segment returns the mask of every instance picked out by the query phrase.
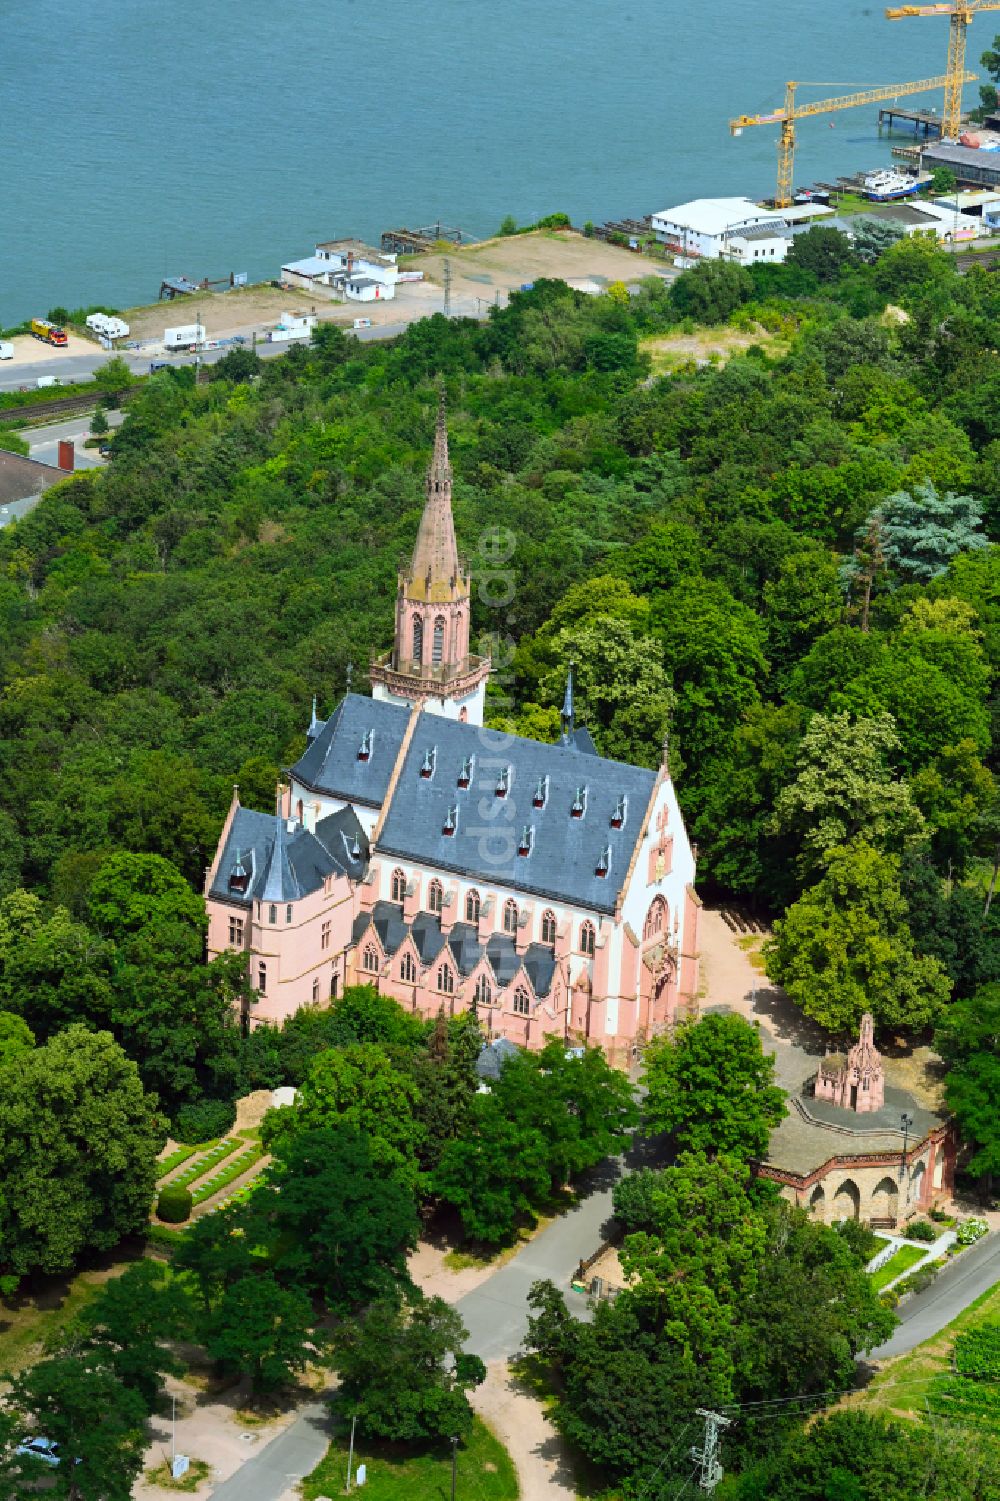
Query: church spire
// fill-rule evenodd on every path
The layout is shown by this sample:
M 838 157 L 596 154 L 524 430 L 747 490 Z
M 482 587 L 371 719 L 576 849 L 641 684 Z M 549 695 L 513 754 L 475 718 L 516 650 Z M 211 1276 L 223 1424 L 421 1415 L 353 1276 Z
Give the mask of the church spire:
M 425 503 L 409 572 L 406 592 L 411 598 L 448 599 L 460 593 L 461 575 L 451 504 L 453 475 L 449 457 L 444 389 L 442 385 L 437 418 L 433 457 L 427 474 Z
M 575 723 L 573 687 L 573 665 L 572 660 L 569 665 L 563 704 L 560 715 L 561 727 L 561 740 L 564 745 L 571 742 L 574 731 Z

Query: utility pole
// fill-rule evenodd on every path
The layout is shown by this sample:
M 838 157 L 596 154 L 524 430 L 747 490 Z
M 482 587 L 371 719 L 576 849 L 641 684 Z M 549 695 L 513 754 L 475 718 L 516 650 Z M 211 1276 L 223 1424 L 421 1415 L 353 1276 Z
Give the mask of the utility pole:
M 724 1417 L 720 1414 L 706 1409 L 697 1409 L 695 1414 L 705 1420 L 705 1435 L 702 1447 L 692 1446 L 690 1453 L 692 1457 L 700 1467 L 699 1488 L 709 1494 L 713 1493 L 723 1477 L 723 1468 L 719 1460 L 720 1430 L 727 1428 L 732 1420 Z
M 909 1112 L 903 1111 L 900 1117 L 900 1126 L 903 1136 L 903 1145 L 901 1165 L 901 1181 L 908 1182 L 908 1175 L 907 1152 L 909 1131 L 913 1124 L 914 1118 Z M 908 1202 L 909 1194 L 907 1190 L 906 1198 Z
M 451 1479 L 451 1501 L 456 1501 L 456 1465 L 458 1437 L 453 1435 L 450 1439 L 452 1454 Z
M 450 262 L 446 257 L 443 264 L 444 292 L 443 311 L 445 318 L 450 318 L 451 314 L 451 273 Z
M 347 1484 L 346 1488 L 349 1493 L 351 1489 L 352 1472 L 356 1422 L 356 1414 L 352 1419 L 349 1449 L 349 1454 L 347 1474 Z

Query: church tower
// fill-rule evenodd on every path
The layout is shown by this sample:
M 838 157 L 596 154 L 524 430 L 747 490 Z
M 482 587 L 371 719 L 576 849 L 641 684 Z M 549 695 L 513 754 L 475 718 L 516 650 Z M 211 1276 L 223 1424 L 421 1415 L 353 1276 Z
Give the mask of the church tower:
M 433 456 L 427 477 L 425 504 L 410 566 L 400 574 L 396 601 L 395 642 L 392 652 L 372 663 L 370 674 L 374 698 L 397 703 L 421 703 L 427 710 L 476 724 L 483 723 L 485 688 L 490 669 L 490 658 L 470 655 L 470 577 L 459 560 L 452 511 L 452 470 L 449 458 L 444 396 L 442 392 L 438 413 Z

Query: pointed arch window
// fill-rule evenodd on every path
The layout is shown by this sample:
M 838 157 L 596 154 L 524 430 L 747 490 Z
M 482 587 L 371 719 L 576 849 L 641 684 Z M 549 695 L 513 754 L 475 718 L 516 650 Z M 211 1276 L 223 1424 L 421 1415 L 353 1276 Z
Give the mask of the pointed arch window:
M 547 910 L 543 913 L 541 925 L 541 941 L 545 944 L 555 944 L 556 940 L 557 926 L 555 914 L 551 910 Z
M 379 961 L 378 952 L 374 945 L 370 944 L 365 947 L 362 960 L 363 968 L 367 973 L 377 973 L 379 969 Z
M 434 878 L 430 883 L 428 891 L 428 908 L 433 913 L 440 914 L 443 909 L 443 887 L 441 882 Z
M 492 988 L 488 978 L 485 974 L 481 974 L 476 983 L 474 997 L 477 1004 L 492 1005 Z
M 580 931 L 580 949 L 585 956 L 593 957 L 595 953 L 596 941 L 596 932 L 593 923 L 586 921 L 582 925 Z
M 413 618 L 412 637 L 412 650 L 413 660 L 418 663 L 422 661 L 423 653 L 423 622 L 422 617 L 417 616 Z
M 514 936 L 517 932 L 519 916 L 517 903 L 513 899 L 509 899 L 504 905 L 503 914 L 503 928 L 505 933 Z
M 481 902 L 480 893 L 474 889 L 468 892 L 466 897 L 465 908 L 466 920 L 471 923 L 478 924 L 480 916 Z
M 445 994 L 453 994 L 454 990 L 454 972 L 448 964 L 442 964 L 437 973 L 437 987 L 439 991 Z
M 403 956 L 400 965 L 400 978 L 405 982 L 412 983 L 416 981 L 417 975 L 416 967 L 411 953 L 408 950 Z
M 406 892 L 406 877 L 404 871 L 397 867 L 392 873 L 391 884 L 391 900 L 395 903 L 403 903 Z
M 666 910 L 666 905 L 664 900 L 661 896 L 657 896 L 650 905 L 644 924 L 644 939 L 649 939 L 662 932 L 665 926 Z
M 523 986 L 519 986 L 515 990 L 513 998 L 512 1007 L 515 1014 L 523 1016 L 528 1016 L 530 1012 L 530 998 L 528 992 Z
M 438 666 L 442 664 L 444 653 L 445 620 L 444 616 L 437 616 L 434 621 L 433 630 L 432 655 L 432 666 Z

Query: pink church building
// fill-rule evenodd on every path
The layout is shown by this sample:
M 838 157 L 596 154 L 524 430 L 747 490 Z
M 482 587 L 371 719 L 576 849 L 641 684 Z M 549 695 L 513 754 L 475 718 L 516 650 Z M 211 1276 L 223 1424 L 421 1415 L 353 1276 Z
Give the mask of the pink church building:
M 483 722 L 489 658 L 470 654 L 470 579 L 459 558 L 451 509 L 452 478 L 443 408 L 439 415 L 425 504 L 411 565 L 399 578 L 393 651 L 371 665 L 372 698 L 348 692 L 324 723 L 313 714 L 306 751 L 279 786 L 274 815 L 243 808 L 235 793 L 205 885 L 211 956 L 232 948 L 245 951 L 257 997 L 249 1021 L 279 1024 L 303 1006 L 329 1003 L 348 984 L 372 983 L 424 1018 L 475 1008 L 487 1035 L 537 1049 L 553 1036 L 570 1044 L 600 1044 L 614 1062 L 627 1066 L 639 1045 L 693 1006 L 698 983 L 696 867 L 665 756 L 657 771 L 604 759 L 574 717 L 572 681 L 568 680 L 560 742 L 549 745 L 486 728 Z

